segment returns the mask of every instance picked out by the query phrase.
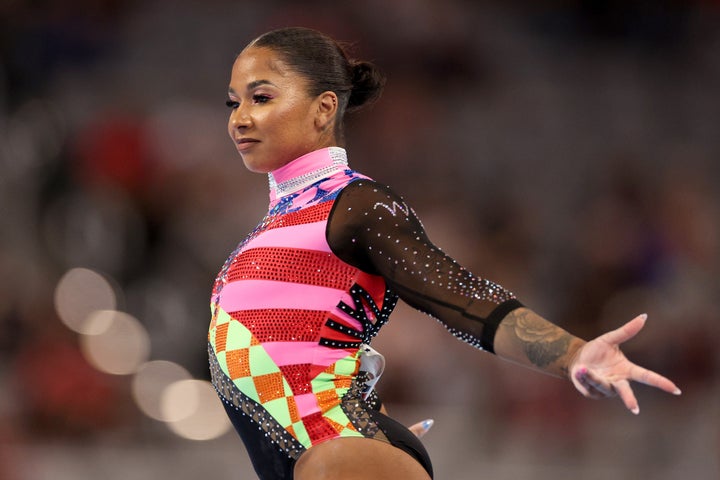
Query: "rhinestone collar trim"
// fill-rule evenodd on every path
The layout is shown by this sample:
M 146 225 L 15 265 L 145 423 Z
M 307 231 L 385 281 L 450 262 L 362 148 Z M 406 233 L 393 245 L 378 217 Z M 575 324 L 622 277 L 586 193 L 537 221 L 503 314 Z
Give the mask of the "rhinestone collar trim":
M 271 200 L 283 197 L 296 192 L 312 184 L 321 179 L 348 168 L 347 152 L 342 147 L 330 147 L 325 149 L 312 152 L 297 159 L 275 171 L 268 174 Z M 278 182 L 277 178 L 287 177 L 290 173 L 292 178 Z

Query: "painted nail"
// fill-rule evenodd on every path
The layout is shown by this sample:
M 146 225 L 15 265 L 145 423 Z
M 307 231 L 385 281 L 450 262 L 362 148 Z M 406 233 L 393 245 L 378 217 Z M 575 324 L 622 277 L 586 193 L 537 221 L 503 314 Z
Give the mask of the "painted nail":
M 422 426 L 423 430 L 428 431 L 434 424 L 434 420 L 432 419 L 427 419 L 422 422 Z

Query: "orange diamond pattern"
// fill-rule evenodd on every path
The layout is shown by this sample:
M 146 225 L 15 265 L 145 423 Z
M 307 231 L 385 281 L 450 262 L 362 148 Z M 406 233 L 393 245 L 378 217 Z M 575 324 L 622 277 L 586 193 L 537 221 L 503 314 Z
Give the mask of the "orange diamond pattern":
M 227 337 L 228 333 L 229 323 L 218 325 L 215 332 L 216 337 L 215 338 L 215 352 L 221 352 L 226 349 Z
M 244 348 L 242 349 L 234 350 L 226 352 L 226 359 L 230 378 L 233 380 L 240 378 L 247 377 L 251 375 L 249 359 L 249 349 Z
M 335 390 L 333 389 L 319 392 L 316 394 L 321 412 L 325 412 L 331 408 L 339 404 L 340 400 Z
M 281 398 L 285 396 L 284 392 L 283 377 L 282 372 L 270 373 L 272 374 L 261 375 L 253 378 L 254 383 L 261 403 L 268 402 L 275 399 Z
M 288 408 L 290 415 L 292 423 L 296 423 L 301 419 L 297 405 L 294 397 L 287 397 Z
M 337 389 L 350 388 L 352 384 L 352 380 L 351 377 L 338 377 L 340 378 L 333 379 L 333 383 Z

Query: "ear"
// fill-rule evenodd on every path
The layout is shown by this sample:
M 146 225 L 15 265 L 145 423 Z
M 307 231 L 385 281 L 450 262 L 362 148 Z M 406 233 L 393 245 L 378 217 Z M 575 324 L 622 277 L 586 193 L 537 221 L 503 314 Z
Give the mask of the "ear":
M 317 106 L 315 120 L 315 125 L 319 130 L 323 131 L 329 128 L 334 124 L 338 109 L 338 97 L 333 91 L 327 91 L 322 93 L 317 97 L 316 102 Z

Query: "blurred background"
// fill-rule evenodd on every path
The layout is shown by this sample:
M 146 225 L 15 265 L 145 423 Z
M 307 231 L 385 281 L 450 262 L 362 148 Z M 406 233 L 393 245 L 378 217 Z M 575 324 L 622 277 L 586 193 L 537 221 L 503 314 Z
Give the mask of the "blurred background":
M 720 479 L 720 355 L 716 346 L 720 326 L 720 1 L 562 0 L 551 1 L 373 0 L 361 1 L 1 0 L 0 13 L 0 480 L 255 478 L 242 445 L 230 428 L 209 385 L 206 352 L 210 286 L 226 256 L 263 215 L 267 202 L 267 179 L 246 172 L 226 132 L 226 90 L 233 58 L 249 40 L 271 28 L 292 25 L 314 27 L 352 44 L 357 57 L 376 61 L 390 78 L 381 102 L 347 120 L 350 165 L 400 191 L 413 206 L 436 243 L 470 269 L 513 290 L 531 308 L 587 339 L 645 312 L 650 316 L 645 330 L 624 348 L 630 358 L 672 378 L 685 392 L 678 399 L 637 385 L 642 412 L 635 418 L 617 401 L 590 402 L 576 394 L 569 383 L 515 367 L 458 342 L 433 320 L 402 305 L 373 345 L 387 356 L 388 369 L 378 388 L 393 415 L 407 424 L 430 417 L 437 423 L 425 439 L 439 479 Z

